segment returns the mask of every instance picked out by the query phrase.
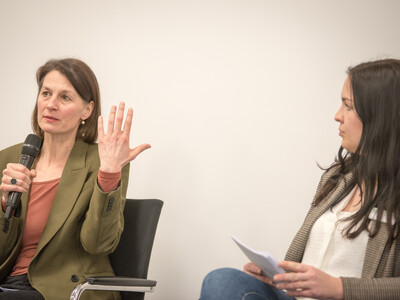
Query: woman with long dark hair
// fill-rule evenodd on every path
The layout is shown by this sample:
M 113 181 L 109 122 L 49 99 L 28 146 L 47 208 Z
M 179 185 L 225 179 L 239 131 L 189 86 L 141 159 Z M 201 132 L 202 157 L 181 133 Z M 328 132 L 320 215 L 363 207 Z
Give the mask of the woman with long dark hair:
M 280 266 L 288 272 L 275 275 L 272 279 L 264 276 L 260 268 L 252 262 L 244 265 L 244 272 L 232 269 L 219 269 L 208 274 L 203 283 L 201 300 L 224 299 L 234 300 L 289 299 L 296 297 L 303 297 L 317 299 L 396 299 L 400 297 L 400 111 L 400 61 L 395 59 L 385 59 L 360 64 L 350 68 L 342 90 L 342 103 L 334 118 L 339 124 L 339 134 L 342 138 L 342 143 L 336 160 L 323 174 L 310 209 L 303 224 L 291 244 L 284 261 L 279 262 Z

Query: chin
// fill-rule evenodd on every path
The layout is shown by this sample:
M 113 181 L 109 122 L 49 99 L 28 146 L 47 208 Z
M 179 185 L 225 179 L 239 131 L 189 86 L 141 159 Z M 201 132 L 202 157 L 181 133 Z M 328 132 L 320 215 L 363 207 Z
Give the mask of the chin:
M 346 151 L 351 153 L 355 153 L 355 152 L 357 148 L 352 147 L 348 145 L 342 144 L 342 146 Z

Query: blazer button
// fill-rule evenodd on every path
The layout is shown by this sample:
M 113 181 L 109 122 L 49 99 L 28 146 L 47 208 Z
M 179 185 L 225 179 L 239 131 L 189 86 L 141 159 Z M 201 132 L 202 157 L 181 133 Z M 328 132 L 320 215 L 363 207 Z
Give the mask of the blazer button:
M 107 211 L 111 211 L 113 206 L 114 200 L 114 199 L 115 198 L 111 197 L 108 202 L 107 209 Z
M 79 277 L 78 276 L 74 274 L 74 275 L 71 276 L 71 281 L 74 282 L 78 282 L 79 281 Z

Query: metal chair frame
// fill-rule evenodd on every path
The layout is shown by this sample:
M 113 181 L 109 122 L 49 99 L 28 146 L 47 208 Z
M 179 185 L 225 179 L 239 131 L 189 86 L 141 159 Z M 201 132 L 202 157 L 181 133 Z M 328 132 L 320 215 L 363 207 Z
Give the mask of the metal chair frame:
M 156 199 L 145 199 L 141 200 L 135 199 L 126 199 L 126 203 L 124 211 L 124 218 L 125 224 L 124 231 L 121 236 L 120 242 L 117 248 L 110 256 L 110 262 L 116 275 L 111 277 L 94 277 L 86 278 L 85 282 L 78 284 L 70 296 L 70 300 L 78 300 L 84 291 L 89 290 L 131 292 L 137 293 L 121 293 L 121 300 L 140 300 L 144 299 L 144 293 L 154 292 L 157 281 L 146 279 L 152 249 L 159 218 L 163 204 L 163 201 Z

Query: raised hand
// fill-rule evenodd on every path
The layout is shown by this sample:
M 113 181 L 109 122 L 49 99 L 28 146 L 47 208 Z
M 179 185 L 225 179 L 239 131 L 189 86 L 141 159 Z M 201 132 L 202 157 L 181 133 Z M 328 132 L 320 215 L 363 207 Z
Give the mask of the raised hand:
M 273 279 L 276 283 L 276 288 L 286 290 L 288 296 L 297 297 L 307 297 L 319 299 L 343 299 L 343 287 L 341 278 L 334 277 L 312 266 L 307 265 L 295 262 L 285 261 L 279 262 L 279 266 L 290 272 L 281 274 L 276 274 Z
M 104 129 L 102 116 L 99 117 L 98 122 L 98 142 L 100 162 L 100 168 L 102 171 L 111 173 L 120 172 L 123 166 L 124 166 L 137 157 L 143 151 L 151 147 L 149 144 L 143 144 L 131 149 L 129 144 L 133 115 L 133 109 L 129 107 L 126 117 L 125 122 L 123 122 L 124 117 L 125 103 L 121 102 L 118 107 L 118 112 L 116 106 L 112 106 L 109 117 L 106 132 Z

